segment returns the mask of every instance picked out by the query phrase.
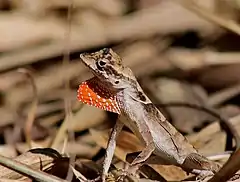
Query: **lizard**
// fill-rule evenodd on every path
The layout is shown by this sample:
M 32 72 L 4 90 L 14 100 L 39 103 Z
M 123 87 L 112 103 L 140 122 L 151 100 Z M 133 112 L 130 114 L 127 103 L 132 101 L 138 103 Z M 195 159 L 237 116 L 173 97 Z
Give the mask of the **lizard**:
M 80 84 L 78 91 L 78 100 L 86 104 L 97 107 L 101 109 L 119 114 L 119 118 L 116 123 L 110 135 L 103 164 L 102 181 L 104 181 L 109 169 L 116 145 L 116 140 L 124 125 L 126 125 L 139 139 L 144 144 L 144 148 L 140 153 L 132 162 L 127 171 L 132 174 L 136 172 L 140 166 L 148 162 L 157 164 L 174 165 L 178 166 L 187 171 L 202 177 L 212 175 L 218 171 L 221 167 L 220 164 L 210 160 L 199 153 L 188 141 L 165 117 L 156 107 L 147 96 L 144 92 L 130 68 L 123 65 L 122 60 L 119 55 L 110 48 L 105 48 L 92 53 L 84 53 L 80 54 L 80 58 L 85 65 L 93 73 L 94 77 Z

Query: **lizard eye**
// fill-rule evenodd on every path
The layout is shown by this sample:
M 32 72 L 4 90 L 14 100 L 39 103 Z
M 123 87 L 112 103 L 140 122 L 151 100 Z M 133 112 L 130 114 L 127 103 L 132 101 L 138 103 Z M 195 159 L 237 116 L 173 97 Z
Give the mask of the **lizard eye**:
M 98 66 L 102 67 L 106 65 L 106 62 L 103 60 L 99 60 L 97 63 Z
M 102 67 L 107 63 L 105 61 L 101 60 L 97 63 Z
M 97 68 L 101 71 L 103 71 L 103 68 L 106 64 L 106 62 L 102 60 L 100 60 L 96 62 L 96 64 Z

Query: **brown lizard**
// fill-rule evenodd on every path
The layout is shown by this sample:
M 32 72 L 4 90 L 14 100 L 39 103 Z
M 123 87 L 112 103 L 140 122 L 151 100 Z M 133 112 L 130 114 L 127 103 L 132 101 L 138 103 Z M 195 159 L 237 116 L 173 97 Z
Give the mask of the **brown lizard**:
M 97 52 L 91 53 L 84 53 L 80 55 L 83 62 L 92 72 L 96 76 L 86 81 L 79 86 L 78 95 L 79 100 L 87 104 L 112 112 L 118 113 L 121 117 L 117 121 L 109 139 L 103 166 L 102 181 L 104 181 L 108 171 L 114 152 L 116 144 L 116 139 L 123 127 L 125 125 L 130 128 L 133 132 L 143 143 L 145 147 L 137 157 L 133 160 L 127 172 L 133 173 L 142 165 L 146 162 L 161 164 L 169 164 L 179 166 L 188 172 L 194 173 L 203 176 L 211 175 L 219 171 L 220 165 L 199 154 L 195 148 L 187 141 L 185 137 L 172 126 L 144 93 L 133 73 L 130 68 L 123 66 L 121 58 L 111 49 L 105 48 Z

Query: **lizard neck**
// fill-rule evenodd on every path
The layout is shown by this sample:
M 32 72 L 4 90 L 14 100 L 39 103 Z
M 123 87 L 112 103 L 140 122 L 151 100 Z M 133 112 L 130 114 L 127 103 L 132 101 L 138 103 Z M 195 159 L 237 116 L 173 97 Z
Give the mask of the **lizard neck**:
M 126 110 L 127 105 L 135 103 L 140 104 L 140 105 L 152 103 L 148 97 L 147 97 L 138 83 L 137 82 L 133 85 L 129 86 L 122 90 L 116 93 L 116 97 L 120 108 L 123 112 L 125 108 Z

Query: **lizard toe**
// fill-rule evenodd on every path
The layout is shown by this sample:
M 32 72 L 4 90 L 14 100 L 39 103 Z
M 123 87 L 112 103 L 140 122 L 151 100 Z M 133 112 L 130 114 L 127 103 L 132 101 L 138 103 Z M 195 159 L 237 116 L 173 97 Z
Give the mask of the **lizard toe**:
M 234 181 L 238 179 L 240 179 L 240 174 L 235 174 L 234 176 L 230 178 L 230 181 Z
M 215 174 L 211 171 L 207 170 L 200 170 L 202 171 L 198 172 L 198 174 L 196 178 L 197 181 L 202 181 L 206 178 L 214 175 Z
M 123 181 L 126 176 L 133 176 L 138 178 L 139 176 L 138 177 L 137 172 L 135 166 L 129 166 L 128 168 L 124 169 L 118 169 L 118 170 L 120 173 L 119 178 L 118 176 L 117 181 Z
M 119 169 L 117 170 L 121 173 L 120 174 L 117 179 L 117 181 L 122 182 L 124 179 L 128 174 L 129 173 L 125 170 L 123 169 Z

